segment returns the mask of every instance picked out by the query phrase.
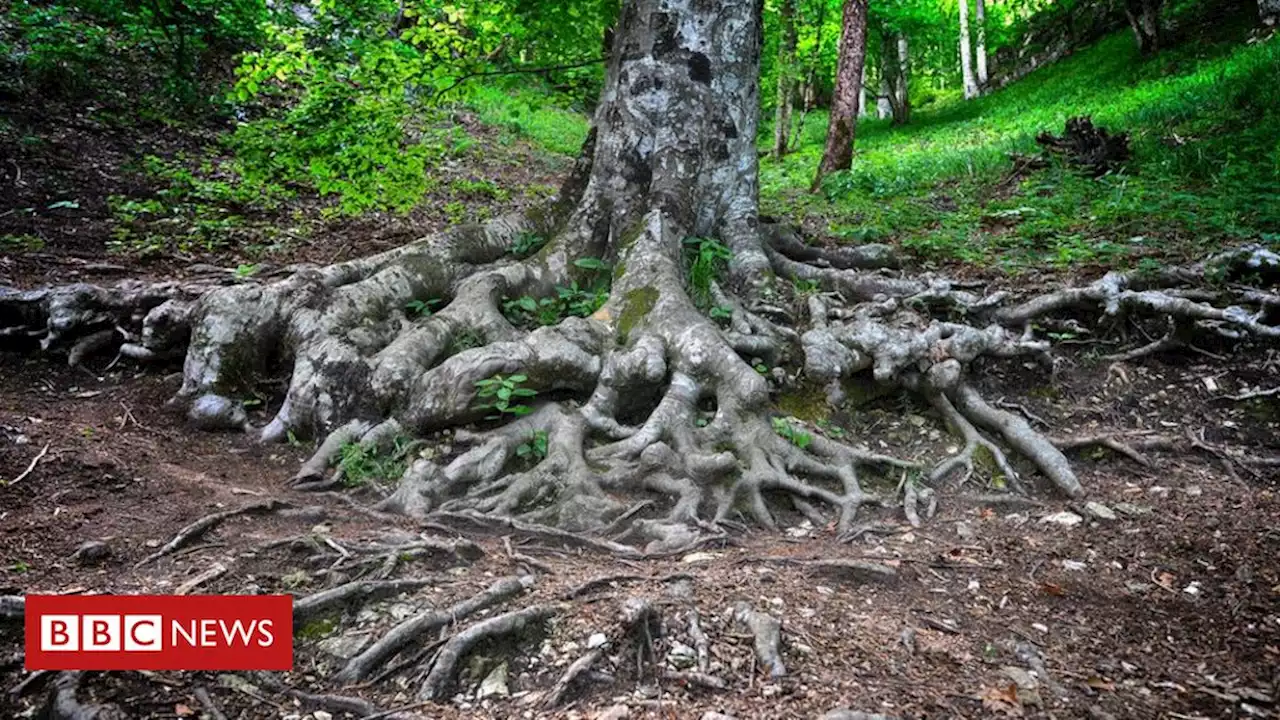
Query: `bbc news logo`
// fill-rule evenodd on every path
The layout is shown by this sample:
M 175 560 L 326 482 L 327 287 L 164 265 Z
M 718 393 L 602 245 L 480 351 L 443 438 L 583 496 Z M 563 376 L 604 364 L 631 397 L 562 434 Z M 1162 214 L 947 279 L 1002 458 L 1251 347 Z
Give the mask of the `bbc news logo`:
M 28 595 L 25 602 L 25 667 L 30 670 L 289 670 L 293 665 L 292 598 L 288 596 L 58 596 Z

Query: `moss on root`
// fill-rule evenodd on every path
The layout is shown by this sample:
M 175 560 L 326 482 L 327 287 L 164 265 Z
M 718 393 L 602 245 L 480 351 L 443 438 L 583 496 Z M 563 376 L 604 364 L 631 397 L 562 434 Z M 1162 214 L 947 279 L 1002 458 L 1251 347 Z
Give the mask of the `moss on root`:
M 810 423 L 816 423 L 830 420 L 833 409 L 828 401 L 826 392 L 820 387 L 811 383 L 804 383 L 796 387 L 791 388 L 781 393 L 777 399 L 777 407 L 782 413 Z
M 659 292 L 655 287 L 646 286 L 628 291 L 624 297 L 623 308 L 618 320 L 618 338 L 619 344 L 626 345 L 633 329 L 648 316 L 655 306 L 659 297 Z

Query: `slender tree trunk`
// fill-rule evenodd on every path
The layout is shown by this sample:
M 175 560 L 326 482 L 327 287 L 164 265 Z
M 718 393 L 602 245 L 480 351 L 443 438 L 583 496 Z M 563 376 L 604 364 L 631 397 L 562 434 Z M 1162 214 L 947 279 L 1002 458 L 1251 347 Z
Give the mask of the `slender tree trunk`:
M 795 20 L 795 10 L 796 0 L 783 0 L 781 11 L 782 35 L 777 59 L 778 67 L 777 98 L 775 112 L 775 125 L 773 155 L 777 160 L 783 158 L 788 150 L 795 82 L 795 54 L 797 39 Z
M 1140 53 L 1145 56 L 1153 54 L 1159 51 L 1161 44 L 1161 34 L 1160 13 L 1163 0 L 1125 0 L 1124 5 L 1125 14 L 1134 33 L 1136 42 Z
M 886 69 L 882 53 L 881 66 L 879 69 L 879 88 L 877 98 L 877 111 L 876 115 L 878 119 L 885 119 L 893 116 L 892 101 L 893 90 L 890 77 Z
M 985 27 L 985 0 L 975 0 L 976 44 L 976 79 L 980 92 L 985 92 L 988 84 L 988 75 Z
M 869 117 L 870 113 L 867 103 L 868 69 L 864 61 L 861 84 L 859 89 L 858 108 L 858 113 L 859 117 Z
M 1280 25 L 1280 0 L 1258 0 L 1259 14 L 1262 25 L 1269 27 Z
M 811 190 L 816 192 L 820 188 L 823 178 L 829 173 L 850 168 L 856 129 L 858 100 L 865 63 L 867 20 L 867 0 L 845 0 L 839 49 L 836 84 L 832 104 L 825 148 Z
M 977 83 L 974 75 L 971 54 L 970 34 L 968 20 L 968 0 L 959 0 L 959 37 L 961 66 L 963 81 L 964 99 L 972 99 L 978 95 Z
M 909 87 L 910 71 L 909 48 L 908 40 L 905 34 L 898 34 L 896 45 L 896 62 L 897 70 L 894 96 L 895 124 L 907 124 L 910 119 L 910 106 Z

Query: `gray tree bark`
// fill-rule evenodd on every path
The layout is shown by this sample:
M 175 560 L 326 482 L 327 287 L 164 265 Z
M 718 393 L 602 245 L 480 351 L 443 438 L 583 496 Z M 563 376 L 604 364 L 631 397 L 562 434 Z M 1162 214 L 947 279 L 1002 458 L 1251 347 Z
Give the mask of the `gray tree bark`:
M 1262 25 L 1268 27 L 1274 27 L 1280 24 L 1280 0 L 1258 0 L 1259 16 Z
M 1124 0 L 1124 7 L 1125 13 L 1135 37 L 1136 45 L 1143 56 L 1154 54 L 1160 50 L 1162 37 L 1162 31 L 1160 17 L 1163 0 Z
M 976 35 L 975 53 L 976 67 L 976 81 L 980 92 L 986 92 L 989 78 L 987 65 L 988 59 L 986 48 L 985 15 L 985 0 L 975 0 L 975 13 Z
M 899 33 L 893 46 L 895 50 L 892 65 L 896 67 L 896 72 L 894 76 L 894 89 L 892 106 L 895 124 L 907 124 L 910 119 L 910 97 L 909 90 L 910 68 L 909 43 L 906 34 Z
M 788 141 L 790 133 L 792 109 L 795 92 L 795 57 L 797 38 L 795 19 L 795 10 L 796 0 L 782 0 L 780 19 L 782 30 L 777 60 L 778 72 L 773 151 L 774 159 L 781 159 L 788 152 Z
M 972 54 L 968 14 L 969 10 L 968 6 L 969 0 L 959 0 L 959 35 L 960 57 L 964 98 L 969 100 L 978 96 L 978 87 L 973 69 Z

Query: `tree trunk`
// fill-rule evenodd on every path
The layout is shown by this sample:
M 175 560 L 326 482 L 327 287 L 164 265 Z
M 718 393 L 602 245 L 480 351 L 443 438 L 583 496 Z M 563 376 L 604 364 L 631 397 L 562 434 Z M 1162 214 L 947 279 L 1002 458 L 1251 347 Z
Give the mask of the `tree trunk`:
M 1160 12 L 1164 0 L 1124 0 L 1124 8 L 1126 16 L 1133 31 L 1138 49 L 1144 57 L 1156 53 L 1160 50 L 1162 33 L 1160 19 Z
M 323 267 L 291 267 L 281 279 L 210 277 L 191 281 L 0 290 L 0 339 L 67 355 L 72 365 L 104 345 L 131 360 L 160 362 L 186 351 L 179 402 L 196 428 L 257 429 L 263 442 L 316 436 L 321 443 L 293 480 L 298 489 L 340 489 L 348 447 L 383 458 L 414 437 L 427 445 L 378 509 L 422 518 L 467 512 L 473 522 L 532 523 L 615 537 L 605 548 L 679 553 L 744 520 L 766 527 L 803 520 L 849 532 L 867 503 L 898 505 L 912 519 L 918 502 L 956 474 L 987 473 L 989 482 L 1025 493 L 1005 448 L 1020 453 L 1051 485 L 1072 498 L 1084 492 L 1063 453 L 1021 417 L 986 403 L 969 377 L 989 359 L 1049 360 L 1052 339 L 1040 327 L 1117 317 L 1179 332 L 1122 356 L 1125 361 L 1180 344 L 1190 328 L 1223 337 L 1280 338 L 1280 326 L 1266 324 L 1274 294 L 1240 287 L 1240 280 L 1276 273 L 1280 257 L 1254 246 L 1162 273 L 1111 273 L 1089 285 L 1018 297 L 1018 289 L 983 295 L 970 283 L 957 288 L 944 277 L 879 272 L 898 265 L 891 247 L 811 247 L 792 231 L 758 218 L 757 158 L 759 5 L 725 0 L 631 0 L 620 15 L 600 103 L 581 155 L 552 206 L 479 225 L 460 226 L 377 255 Z M 811 418 L 787 418 L 796 398 L 822 418 L 842 407 L 846 388 L 867 383 L 921 394 L 964 445 L 931 468 L 864 450 Z M 865 3 L 848 3 L 829 153 L 849 158 L 865 50 Z M 242 399 L 289 378 L 281 404 L 247 411 Z M 867 476 L 886 489 L 879 495 L 862 489 Z M 530 305 L 555 317 L 521 314 Z
M 976 44 L 975 48 L 976 56 L 976 79 L 979 92 L 986 92 L 989 79 L 988 75 L 985 24 L 985 0 L 975 0 Z
M 836 84 L 830 114 L 828 131 L 825 148 L 811 190 L 816 192 L 821 186 L 823 178 L 830 173 L 851 168 L 853 144 L 856 132 L 857 108 L 865 61 L 867 8 L 866 0 L 845 0 L 837 66 Z
M 959 0 L 959 36 L 961 68 L 963 81 L 963 91 L 965 100 L 971 99 L 978 96 L 978 89 L 972 65 L 970 35 L 968 19 L 968 0 Z
M 858 113 L 859 117 L 870 117 L 870 110 L 867 105 L 867 95 L 868 77 L 869 75 L 867 65 L 864 63 L 861 82 L 859 89 L 858 106 Z
M 787 154 L 795 83 L 795 55 L 797 40 L 797 34 L 794 16 L 796 0 L 782 0 L 781 15 L 782 34 L 777 60 L 778 72 L 773 152 L 774 159 L 780 159 Z
M 1262 26 L 1271 27 L 1280 25 L 1280 0 L 1258 0 L 1259 15 Z
M 905 34 L 899 33 L 896 42 L 896 66 L 893 109 L 894 113 L 894 123 L 899 125 L 908 123 L 910 119 L 910 106 L 909 87 L 910 71 L 909 48 L 908 40 Z
M 882 52 L 881 66 L 879 69 L 879 89 L 877 97 L 877 119 L 883 119 L 893 117 L 893 108 L 892 103 L 893 89 L 891 79 L 887 71 Z

